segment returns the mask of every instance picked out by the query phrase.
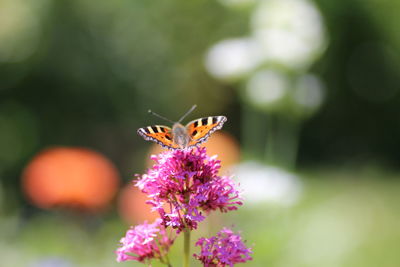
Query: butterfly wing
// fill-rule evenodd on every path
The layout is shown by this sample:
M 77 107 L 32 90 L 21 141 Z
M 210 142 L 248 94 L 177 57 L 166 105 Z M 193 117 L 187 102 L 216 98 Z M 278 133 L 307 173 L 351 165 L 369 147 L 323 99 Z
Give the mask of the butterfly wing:
M 191 137 L 191 141 L 189 142 L 188 147 L 194 146 L 206 141 L 209 136 L 214 132 L 217 130 L 221 129 L 224 123 L 226 122 L 227 118 L 224 116 L 209 116 L 192 121 L 186 125 L 186 128 L 190 137 Z
M 138 129 L 137 133 L 142 136 L 145 140 L 155 142 L 164 147 L 176 149 L 178 147 L 173 141 L 170 127 L 158 125 L 154 125 L 156 126 L 151 126 L 140 128 Z

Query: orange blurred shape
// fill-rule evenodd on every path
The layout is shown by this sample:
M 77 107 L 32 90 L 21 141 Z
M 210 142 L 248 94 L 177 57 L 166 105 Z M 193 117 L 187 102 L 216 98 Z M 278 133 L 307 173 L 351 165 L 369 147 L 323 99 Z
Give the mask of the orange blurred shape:
M 59 147 L 54 147 L 45 150 L 36 155 L 27 166 L 24 171 L 22 182 L 23 190 L 32 203 L 40 208 L 47 209 L 58 207 L 68 207 L 85 211 L 89 211 L 93 212 L 100 211 L 107 207 L 117 190 L 119 183 L 119 178 L 117 170 L 113 164 L 105 157 L 99 153 L 85 148 Z
M 121 190 L 118 201 L 118 210 L 120 215 L 124 221 L 131 225 L 134 225 L 145 221 L 152 222 L 160 216 L 157 211 L 151 212 L 152 205 L 145 203 L 149 198 L 131 183 L 130 183 Z
M 223 131 L 219 131 L 214 133 L 210 136 L 206 142 L 201 145 L 207 147 L 207 153 L 209 156 L 218 155 L 217 159 L 221 160 L 221 173 L 224 174 L 228 167 L 233 165 L 239 162 L 240 158 L 240 151 L 238 143 L 234 137 L 227 133 Z M 159 145 L 155 144 L 150 147 L 149 155 L 156 154 L 166 150 Z M 147 167 L 151 167 L 155 162 L 149 158 L 149 156 L 146 164 Z

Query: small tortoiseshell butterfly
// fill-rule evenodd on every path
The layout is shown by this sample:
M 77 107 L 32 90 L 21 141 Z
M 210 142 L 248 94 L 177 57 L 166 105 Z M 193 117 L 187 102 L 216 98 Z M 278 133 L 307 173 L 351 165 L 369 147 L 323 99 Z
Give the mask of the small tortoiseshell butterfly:
M 190 122 L 185 126 L 180 123 L 186 116 L 196 108 L 195 104 L 178 122 L 174 122 L 163 117 L 149 110 L 149 112 L 158 117 L 173 123 L 172 129 L 166 126 L 158 125 L 139 128 L 137 132 L 146 140 L 155 142 L 164 147 L 172 149 L 182 149 L 200 144 L 206 141 L 211 134 L 217 130 L 221 129 L 227 118 L 224 116 L 211 116 L 197 119 Z

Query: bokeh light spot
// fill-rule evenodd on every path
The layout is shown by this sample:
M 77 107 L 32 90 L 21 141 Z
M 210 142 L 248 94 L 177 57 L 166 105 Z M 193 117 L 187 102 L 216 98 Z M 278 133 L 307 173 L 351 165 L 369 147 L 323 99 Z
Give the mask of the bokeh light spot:
M 255 73 L 249 80 L 246 89 L 246 95 L 251 104 L 258 106 L 267 106 L 273 104 L 278 101 L 282 99 L 286 94 L 289 88 L 289 83 L 286 76 L 276 71 L 270 70 L 265 70 Z
M 130 225 L 134 225 L 146 221 L 151 222 L 160 216 L 157 211 L 151 212 L 151 205 L 145 203 L 148 199 L 146 194 L 142 193 L 139 189 L 135 187 L 133 183 L 130 183 L 122 189 L 119 195 L 118 200 L 118 211 L 123 220 Z
M 46 209 L 58 207 L 65 207 L 76 208 L 81 210 L 98 211 L 106 208 L 115 194 L 119 183 L 118 172 L 112 163 L 104 156 L 94 151 L 84 148 L 54 147 L 41 152 L 34 157 L 24 170 L 22 183 L 24 192 L 33 205 Z
M 234 80 L 240 78 L 252 70 L 257 65 L 258 61 L 256 45 L 250 38 L 239 38 L 235 39 L 231 39 L 222 41 L 213 46 L 207 54 L 205 65 L 210 74 L 218 78 L 225 80 Z
M 31 55 L 35 50 L 39 41 L 40 30 L 38 14 L 35 14 L 33 6 L 29 1 L 15 0 L 4 0 L 0 2 L 0 62 L 14 62 L 22 60 Z
M 299 177 L 282 169 L 261 164 L 257 162 L 253 162 L 243 162 L 235 167 L 235 175 L 240 183 L 246 203 L 253 204 L 266 203 L 278 205 L 283 207 L 286 206 L 288 207 L 296 204 L 300 200 L 302 193 L 302 184 Z
M 306 109 L 310 110 L 314 110 L 318 108 L 322 103 L 324 99 L 324 86 L 321 81 L 316 75 L 307 74 L 299 77 L 296 82 L 294 93 L 294 99 L 296 103 Z
M 321 16 L 314 4 L 306 0 L 273 0 L 269 1 L 263 1 L 256 10 L 252 17 L 252 28 L 254 32 L 254 37 L 263 49 L 262 50 L 263 56 L 265 60 L 281 64 L 289 68 L 303 68 L 308 66 L 325 48 L 325 32 Z

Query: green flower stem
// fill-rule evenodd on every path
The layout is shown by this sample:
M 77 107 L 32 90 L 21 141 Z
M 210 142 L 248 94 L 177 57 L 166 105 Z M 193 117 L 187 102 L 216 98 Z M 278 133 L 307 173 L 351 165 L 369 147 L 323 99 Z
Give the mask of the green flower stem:
M 190 265 L 190 230 L 186 228 L 184 231 L 184 258 L 183 267 L 189 267 Z
M 265 159 L 268 164 L 276 164 L 277 156 L 276 154 L 277 150 L 277 144 L 276 146 L 277 138 L 276 119 L 273 115 L 267 114 L 266 119 L 267 131 L 266 136 L 265 155 Z
M 265 141 L 265 136 L 266 126 L 265 118 L 264 114 L 255 110 L 247 105 L 243 105 L 242 116 L 243 117 L 242 122 L 242 132 L 243 140 L 244 154 L 245 158 L 263 158 L 263 145 L 262 145 Z

